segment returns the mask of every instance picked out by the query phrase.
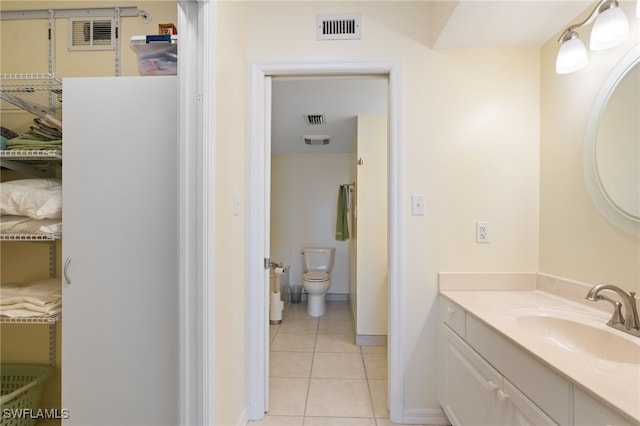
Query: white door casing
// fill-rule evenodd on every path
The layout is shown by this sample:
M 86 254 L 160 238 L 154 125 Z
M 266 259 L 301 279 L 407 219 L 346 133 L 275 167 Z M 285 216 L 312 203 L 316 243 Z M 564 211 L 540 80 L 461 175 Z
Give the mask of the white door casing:
M 250 94 L 247 193 L 247 309 L 248 314 L 247 359 L 247 419 L 252 420 L 261 419 L 268 408 L 268 290 L 268 276 L 264 269 L 264 260 L 269 254 L 269 221 L 264 219 L 269 217 L 270 142 L 270 77 L 286 75 L 387 75 L 389 80 L 388 139 L 388 263 L 389 283 L 388 287 L 389 329 L 388 336 L 389 406 L 391 421 L 404 422 L 404 329 L 402 279 L 402 259 L 403 241 L 402 224 L 403 204 L 401 166 L 402 141 L 400 135 L 400 65 L 394 61 L 361 61 L 339 60 L 333 61 L 272 62 L 252 62 L 250 70 Z

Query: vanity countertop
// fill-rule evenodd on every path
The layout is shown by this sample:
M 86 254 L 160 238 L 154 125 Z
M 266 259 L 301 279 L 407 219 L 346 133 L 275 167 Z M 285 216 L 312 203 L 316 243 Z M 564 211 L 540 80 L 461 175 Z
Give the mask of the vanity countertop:
M 637 353 L 623 354 L 632 359 L 640 360 L 640 338 L 628 334 L 614 329 L 606 325 L 611 315 L 596 309 L 592 309 L 567 299 L 538 290 L 501 290 L 497 291 L 477 290 L 440 290 L 441 294 L 460 306 L 568 379 L 597 395 L 612 406 L 640 422 L 640 363 L 617 362 L 575 352 L 571 346 L 545 339 L 538 333 L 525 331 L 518 323 L 518 318 L 528 316 L 556 314 L 604 332 L 611 333 L 632 343 L 631 348 L 637 348 Z M 607 342 L 600 342 L 598 337 L 594 337 L 594 347 L 607 345 Z

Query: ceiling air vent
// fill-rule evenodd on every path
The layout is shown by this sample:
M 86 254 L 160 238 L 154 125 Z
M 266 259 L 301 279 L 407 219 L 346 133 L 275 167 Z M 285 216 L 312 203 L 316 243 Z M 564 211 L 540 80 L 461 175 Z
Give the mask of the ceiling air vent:
M 325 145 L 329 144 L 330 142 L 331 137 L 328 135 L 306 135 L 305 134 L 304 139 L 305 144 L 314 146 Z
M 110 18 L 70 18 L 68 25 L 68 50 L 111 50 L 115 49 L 116 34 L 115 27 L 115 21 Z
M 360 39 L 361 35 L 360 14 L 341 14 L 337 15 L 333 14 L 331 15 L 318 15 L 316 19 L 317 39 L 320 40 L 337 40 Z
M 307 114 L 303 117 L 305 117 L 305 121 L 307 125 L 322 125 L 326 123 L 325 116 L 322 114 Z

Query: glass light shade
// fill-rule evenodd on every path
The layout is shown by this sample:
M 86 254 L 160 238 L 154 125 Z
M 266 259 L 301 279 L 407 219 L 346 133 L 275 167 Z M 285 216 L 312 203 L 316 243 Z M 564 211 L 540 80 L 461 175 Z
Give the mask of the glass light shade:
M 626 41 L 629 36 L 629 25 L 625 13 L 618 7 L 611 7 L 600 14 L 593 25 L 590 41 L 590 49 L 595 51 L 607 49 L 618 45 Z
M 583 42 L 579 38 L 575 37 L 564 42 L 559 49 L 556 61 L 556 73 L 561 74 L 566 74 L 574 72 L 585 67 L 588 62 L 588 57 L 586 48 Z

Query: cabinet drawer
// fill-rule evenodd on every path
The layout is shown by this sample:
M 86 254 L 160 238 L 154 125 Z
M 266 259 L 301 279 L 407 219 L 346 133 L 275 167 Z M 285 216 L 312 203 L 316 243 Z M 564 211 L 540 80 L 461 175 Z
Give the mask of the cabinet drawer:
M 464 339 L 466 336 L 466 312 L 462 307 L 445 297 L 441 295 L 441 311 L 442 321 L 446 324 L 456 333 Z
M 626 426 L 637 425 L 637 422 L 623 416 L 596 399 L 583 390 L 579 386 L 574 386 L 574 425 L 587 426 L 600 426 L 605 425 Z

